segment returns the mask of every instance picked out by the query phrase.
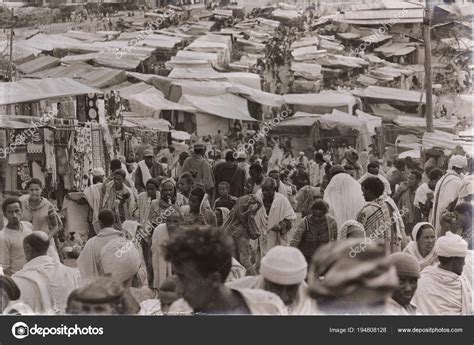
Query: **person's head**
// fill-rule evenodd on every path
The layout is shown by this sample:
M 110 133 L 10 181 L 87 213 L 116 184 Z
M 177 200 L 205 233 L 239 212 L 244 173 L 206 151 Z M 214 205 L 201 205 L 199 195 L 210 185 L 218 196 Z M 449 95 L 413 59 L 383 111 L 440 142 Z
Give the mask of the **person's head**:
M 101 176 L 93 176 L 92 180 L 92 184 L 96 184 L 104 182 L 103 181 L 103 177 Z
M 383 193 L 385 188 L 383 182 L 377 177 L 368 177 L 361 183 L 362 187 L 363 194 L 366 201 L 372 201 L 380 197 Z
M 233 151 L 229 151 L 225 154 L 225 158 L 226 162 L 234 162 L 235 160 L 234 153 Z
M 8 223 L 7 225 L 11 226 L 16 228 L 20 223 L 22 212 L 22 205 L 19 199 L 15 197 L 8 197 L 3 201 L 2 205 L 2 209 L 4 217 L 7 219 Z
M 226 197 L 229 195 L 230 188 L 230 184 L 227 182 L 224 181 L 219 183 L 218 188 L 219 197 L 225 198 Z
M 99 223 L 101 228 L 106 228 L 111 227 L 113 226 L 115 222 L 115 218 L 114 213 L 112 210 L 106 209 L 104 209 L 100 211 L 98 217 Z
M 465 258 L 468 253 L 468 246 L 467 242 L 458 235 L 448 231 L 445 235 L 438 238 L 435 245 L 435 249 L 439 259 L 440 263 L 439 267 L 448 271 L 461 275 L 465 264 Z
M 19 288 L 15 282 L 11 277 L 4 275 L 0 275 L 0 315 L 4 311 L 10 301 L 18 300 L 21 296 L 21 292 Z
M 355 177 L 355 170 L 354 166 L 350 164 L 347 164 L 343 166 L 345 173 L 350 175 L 351 177 Z
M 277 182 L 274 178 L 269 177 L 264 180 L 261 187 L 262 189 L 262 193 L 264 201 L 265 200 L 272 200 L 277 189 L 278 189 Z
M 468 164 L 467 159 L 465 156 L 459 155 L 453 155 L 450 159 L 449 161 L 448 168 L 454 171 L 459 174 L 463 173 L 466 168 Z
M 312 216 L 318 219 L 325 217 L 328 212 L 328 206 L 326 202 L 322 200 L 317 200 L 315 201 L 314 201 L 311 207 L 311 210 Z
M 404 172 L 406 167 L 406 161 L 404 159 L 400 158 L 397 158 L 394 163 L 394 167 L 400 171 L 400 172 Z
M 437 183 L 439 180 L 444 174 L 442 170 L 438 168 L 433 168 L 429 173 L 428 178 L 429 176 L 429 180 L 428 185 L 430 189 L 434 191 Z
M 433 250 L 436 240 L 436 233 L 433 227 L 430 223 L 426 222 L 422 222 L 415 225 L 412 231 L 412 236 L 414 241 L 416 241 L 418 249 L 422 256 L 426 256 Z
M 166 278 L 165 280 L 161 285 L 159 289 L 159 297 L 161 309 L 164 315 L 167 315 L 172 304 L 181 297 L 178 293 L 178 286 L 179 282 L 177 277 L 173 275 Z
M 179 164 L 182 165 L 183 165 L 185 160 L 189 157 L 189 153 L 184 151 L 180 153 L 179 158 Z
M 274 179 L 277 183 L 280 181 L 280 174 L 279 170 L 271 170 L 268 174 L 269 177 Z
M 121 163 L 120 159 L 116 158 L 117 159 L 112 159 L 110 163 L 110 171 L 113 172 L 116 170 L 121 169 L 122 165 L 122 161 Z
M 189 199 L 189 203 L 191 211 L 194 213 L 198 213 L 200 209 L 201 203 L 206 193 L 204 189 L 200 186 L 194 186 L 191 191 Z
M 30 196 L 30 199 L 35 200 L 41 199 L 41 195 L 43 190 L 43 186 L 42 181 L 36 178 L 33 178 L 27 182 L 26 187 Z
M 26 261 L 30 261 L 36 257 L 46 255 L 50 242 L 47 234 L 41 231 L 35 231 L 23 239 L 23 247 L 25 255 Z
M 316 152 L 315 155 L 315 162 L 319 164 L 321 164 L 325 162 L 324 158 L 322 153 L 318 152 Z
M 124 170 L 120 169 L 113 171 L 114 187 L 118 190 L 123 188 L 126 177 L 126 174 Z
M 67 314 L 88 315 L 115 315 L 126 314 L 124 297 L 125 290 L 122 285 L 109 277 L 99 277 L 89 284 L 85 286 L 72 291 L 68 298 L 66 312 Z
M 261 165 L 259 164 L 252 164 L 249 169 L 249 173 L 252 180 L 260 182 L 262 180 L 263 176 L 263 169 Z
M 455 212 L 457 225 L 459 229 L 466 230 L 471 229 L 472 225 L 473 207 L 474 206 L 470 203 L 463 202 L 455 206 L 454 211 Z
M 194 227 L 179 231 L 176 235 L 166 242 L 164 246 L 165 252 L 165 259 L 171 263 L 173 272 L 177 275 L 180 289 L 184 298 L 195 312 L 205 311 L 215 298 L 217 291 L 223 288 L 224 283 L 231 269 L 232 262 L 233 240 L 219 228 L 215 227 Z
M 175 147 L 174 146 L 170 146 L 169 149 L 170 153 L 174 153 L 175 149 Z
M 416 190 L 420 184 L 422 179 L 422 174 L 417 170 L 412 170 L 409 175 L 408 178 L 408 188 L 412 190 Z
M 179 177 L 178 182 L 178 188 L 179 192 L 185 195 L 189 195 L 189 193 L 194 183 L 194 178 L 190 172 L 185 172 Z
M 386 300 L 398 285 L 398 281 L 395 268 L 391 264 L 386 252 L 384 243 L 380 241 L 362 242 L 360 238 L 331 242 L 318 248 L 312 259 L 308 275 L 308 294 L 317 301 L 318 308 L 326 314 L 381 313 L 384 309 Z M 361 251 L 361 243 L 367 244 Z
M 299 290 L 307 275 L 307 262 L 300 250 L 294 247 L 280 246 L 275 246 L 269 250 L 267 254 L 262 259 L 260 273 L 264 280 L 264 284 L 263 289 L 274 293 L 279 296 L 286 306 L 291 306 L 296 302 Z
M 203 156 L 205 152 L 206 149 L 204 144 L 202 143 L 197 143 L 193 145 L 193 150 L 195 154 Z
M 172 235 L 175 234 L 182 220 L 182 215 L 179 210 L 178 208 L 173 208 L 175 209 L 172 209 L 170 214 L 166 217 L 165 221 L 168 232 Z
M 143 153 L 144 160 L 147 166 L 152 166 L 154 162 L 154 154 L 153 149 L 145 149 Z
M 379 170 L 380 166 L 378 162 L 372 162 L 368 164 L 367 169 L 368 173 L 372 174 L 373 175 L 377 175 L 379 174 Z
M 297 168 L 298 172 L 300 173 L 304 173 L 305 171 L 305 165 L 302 163 L 298 163 Z
M 167 179 L 163 181 L 161 185 L 161 190 L 162 198 L 165 200 L 170 200 L 174 198 L 176 194 L 176 188 L 173 180 L 171 179 Z
M 416 291 L 418 283 L 418 279 L 420 278 L 420 270 L 419 265 L 416 259 L 407 253 L 395 253 L 390 256 L 391 263 L 396 267 L 399 282 L 398 286 L 392 294 L 393 299 L 402 306 L 406 306 L 409 305 Z
M 345 173 L 345 169 L 340 165 L 335 165 L 331 167 L 327 167 L 329 170 L 329 178 L 331 179 L 338 174 L 343 173 Z

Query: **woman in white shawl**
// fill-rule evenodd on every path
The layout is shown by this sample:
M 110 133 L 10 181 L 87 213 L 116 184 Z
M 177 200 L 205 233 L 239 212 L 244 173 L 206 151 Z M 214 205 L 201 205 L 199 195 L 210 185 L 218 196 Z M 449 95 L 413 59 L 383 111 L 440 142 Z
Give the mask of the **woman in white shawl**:
M 412 240 L 403 251 L 404 252 L 414 257 L 418 262 L 420 266 L 420 272 L 427 266 L 432 266 L 438 261 L 436 252 L 435 251 L 436 233 L 433 226 L 427 222 L 420 222 L 415 225 L 412 231 Z
M 326 188 L 324 192 L 324 199 L 329 205 L 329 207 L 335 218 L 339 229 L 340 229 L 346 220 L 355 220 L 360 210 L 364 207 L 365 201 L 360 183 L 346 173 L 339 173 L 331 178 L 331 180 Z

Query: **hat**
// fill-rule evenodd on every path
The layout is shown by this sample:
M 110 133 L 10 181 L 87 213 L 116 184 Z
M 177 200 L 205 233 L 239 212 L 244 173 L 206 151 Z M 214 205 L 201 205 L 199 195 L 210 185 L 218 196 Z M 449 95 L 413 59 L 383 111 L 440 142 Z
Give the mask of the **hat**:
M 193 145 L 193 149 L 203 149 L 205 148 L 205 144 L 201 142 L 198 142 Z
M 466 257 L 468 252 L 468 245 L 466 241 L 460 236 L 449 231 L 443 236 L 439 237 L 435 245 L 435 249 L 438 255 L 444 257 Z
M 299 153 L 300 156 L 304 156 L 304 152 L 302 151 L 300 152 Z
M 301 251 L 293 247 L 279 246 L 275 246 L 262 258 L 261 263 L 260 274 L 267 280 L 276 284 L 285 285 L 294 285 L 302 283 L 306 277 L 307 273 L 307 263 Z
M 406 253 L 395 253 L 390 256 L 390 261 L 395 267 L 399 276 L 406 276 L 410 277 L 419 278 L 420 276 L 420 267 L 416 259 L 412 256 Z
M 93 176 L 105 176 L 105 172 L 103 168 L 99 167 L 100 168 L 95 168 L 93 171 Z
M 151 149 L 145 149 L 143 152 L 143 156 L 146 157 L 151 157 L 149 156 L 153 157 L 154 155 L 153 150 Z
M 463 168 L 467 167 L 467 159 L 465 156 L 459 155 L 454 155 L 450 158 L 449 163 L 449 168 L 452 169 L 452 167 Z

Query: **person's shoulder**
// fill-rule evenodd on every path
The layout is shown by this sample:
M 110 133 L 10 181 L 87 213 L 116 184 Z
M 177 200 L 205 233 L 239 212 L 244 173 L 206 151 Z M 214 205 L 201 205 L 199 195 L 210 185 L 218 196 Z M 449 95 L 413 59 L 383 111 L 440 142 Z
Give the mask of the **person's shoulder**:
M 286 315 L 287 313 L 286 308 L 279 296 L 271 292 L 259 289 L 248 289 L 245 288 L 241 289 L 234 289 L 241 293 L 253 315 Z

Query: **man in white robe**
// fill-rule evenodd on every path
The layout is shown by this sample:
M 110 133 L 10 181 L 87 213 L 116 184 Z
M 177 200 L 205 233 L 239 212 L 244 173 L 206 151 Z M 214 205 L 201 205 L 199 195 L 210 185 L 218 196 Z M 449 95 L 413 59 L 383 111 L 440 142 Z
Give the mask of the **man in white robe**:
M 440 219 L 444 211 L 459 197 L 459 193 L 462 183 L 462 173 L 467 166 L 467 160 L 465 156 L 455 155 L 450 158 L 447 172 L 437 183 L 435 188 L 433 204 L 433 212 L 429 222 L 435 227 L 439 237 L 442 233 Z
M 472 297 L 471 293 L 472 285 L 469 284 L 462 275 L 466 257 L 468 253 L 468 247 L 466 242 L 458 235 L 448 232 L 444 235 L 437 240 L 435 247 L 440 263 L 438 266 L 427 266 L 421 273 L 421 277 L 418 283 L 418 287 L 413 300 L 414 304 L 418 307 L 418 311 L 424 315 L 469 315 L 472 311 Z
M 85 280 L 91 280 L 98 276 L 105 275 L 100 264 L 100 250 L 111 240 L 125 235 L 123 233 L 113 228 L 115 220 L 114 213 L 110 210 L 102 210 L 98 216 L 101 229 L 96 236 L 88 240 L 77 260 L 77 265 L 81 273 L 82 278 Z M 117 255 L 120 255 L 118 251 Z
M 24 238 L 24 249 L 27 262 L 22 269 L 13 275 L 12 278 L 18 286 L 21 292 L 21 296 L 24 303 L 30 306 L 35 314 L 63 314 L 66 310 L 68 295 L 75 289 L 79 287 L 81 282 L 80 275 L 78 270 L 64 265 L 47 255 L 50 242 L 48 237 L 44 232 L 36 231 Z
M 256 197 L 262 200 L 263 206 L 257 212 L 254 218 L 258 229 L 262 232 L 262 236 L 258 239 L 260 255 L 256 258 L 258 262 L 269 250 L 275 246 L 288 244 L 288 233 L 292 226 L 292 222 L 296 219 L 296 215 L 288 199 L 276 191 L 277 187 L 276 181 L 272 178 L 267 178 L 262 185 L 262 189 L 257 192 Z
M 279 296 L 286 306 L 290 315 L 313 315 L 317 314 L 316 301 L 310 298 L 307 292 L 307 285 L 305 281 L 308 267 L 305 257 L 297 248 L 281 246 L 277 246 L 272 248 L 262 260 L 261 264 L 260 275 L 254 276 L 249 276 L 227 283 L 227 286 L 231 288 L 242 288 L 259 289 L 275 293 Z
M 390 184 L 386 178 L 382 175 L 379 173 L 380 167 L 379 163 L 377 162 L 373 162 L 368 164 L 367 169 L 368 171 L 358 180 L 361 185 L 363 181 L 369 177 L 376 177 L 380 179 L 383 182 L 384 186 L 384 193 L 386 196 L 390 196 L 392 191 L 391 192 Z

